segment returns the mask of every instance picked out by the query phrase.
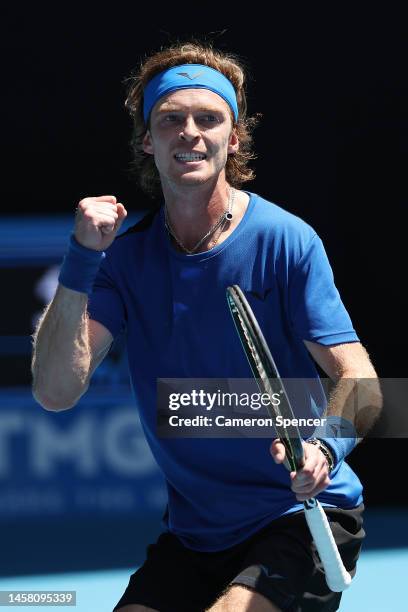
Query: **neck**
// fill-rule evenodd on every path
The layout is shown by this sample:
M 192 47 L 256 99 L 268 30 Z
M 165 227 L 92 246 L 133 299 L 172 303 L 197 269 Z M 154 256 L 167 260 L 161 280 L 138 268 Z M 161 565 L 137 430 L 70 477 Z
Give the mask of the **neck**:
M 173 237 L 174 247 L 183 252 L 196 253 L 211 249 L 216 244 L 222 243 L 235 229 L 243 218 L 249 202 L 249 197 L 246 193 L 234 189 L 233 200 L 232 221 L 226 221 L 222 215 L 228 210 L 228 202 L 231 188 L 225 183 L 225 190 L 223 194 L 213 192 L 214 198 L 202 199 L 198 197 L 181 198 L 173 202 L 173 206 L 166 201 L 166 213 L 169 232 Z M 207 234 L 221 218 L 222 222 L 214 232 Z
M 192 249 L 219 220 L 228 207 L 231 189 L 225 179 L 219 181 L 214 185 L 205 184 L 192 186 L 182 189 L 176 189 L 163 185 L 168 221 L 170 227 L 180 243 L 188 250 Z M 209 247 L 215 236 L 211 235 L 203 244 L 204 250 Z

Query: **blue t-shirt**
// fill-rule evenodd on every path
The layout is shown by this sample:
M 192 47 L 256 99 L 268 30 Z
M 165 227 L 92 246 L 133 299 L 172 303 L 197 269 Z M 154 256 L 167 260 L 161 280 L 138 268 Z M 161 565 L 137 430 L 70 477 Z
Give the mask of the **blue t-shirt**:
M 89 317 L 101 323 L 115 336 L 125 330 L 131 379 L 143 427 L 152 452 L 166 479 L 168 494 L 167 526 L 187 547 L 204 551 L 221 550 L 240 542 L 275 518 L 302 508 L 290 488 L 289 474 L 283 466 L 274 463 L 269 450 L 271 439 L 158 438 L 156 434 L 156 378 L 251 378 L 252 374 L 233 325 L 225 297 L 226 286 L 238 284 L 246 295 L 260 324 L 282 377 L 319 379 L 316 368 L 304 344 L 303 339 L 327 345 L 359 341 L 334 283 L 331 269 L 321 241 L 313 229 L 299 218 L 254 194 L 250 194 L 249 206 L 241 222 L 226 240 L 209 251 L 192 255 L 177 252 L 172 246 L 164 224 L 163 208 L 151 214 L 115 240 L 101 266 L 89 303 Z M 348 509 L 362 502 L 362 485 L 351 469 L 343 460 L 332 473 L 330 486 L 318 496 L 323 503 Z

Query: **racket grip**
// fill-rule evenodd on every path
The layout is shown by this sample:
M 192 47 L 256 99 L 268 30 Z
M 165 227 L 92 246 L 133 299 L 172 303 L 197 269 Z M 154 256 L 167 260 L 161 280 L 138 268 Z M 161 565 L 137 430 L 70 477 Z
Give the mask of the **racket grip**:
M 339 592 L 343 591 L 350 585 L 352 578 L 345 568 L 336 544 L 326 515 L 319 501 L 313 498 L 304 502 L 306 520 L 310 531 L 314 541 L 326 575 L 326 581 L 330 589 L 334 592 Z

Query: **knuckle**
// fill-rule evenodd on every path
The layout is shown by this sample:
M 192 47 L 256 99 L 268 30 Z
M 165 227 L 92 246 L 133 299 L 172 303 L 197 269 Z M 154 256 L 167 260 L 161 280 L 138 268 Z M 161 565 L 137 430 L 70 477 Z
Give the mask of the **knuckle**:
M 100 208 L 103 211 L 109 211 L 116 212 L 117 209 L 116 205 L 109 202 L 101 202 L 100 204 L 99 202 Z
M 95 198 L 92 196 L 86 196 L 80 200 L 80 203 L 84 203 L 86 205 L 95 201 Z
M 77 209 L 81 211 L 82 211 L 86 208 L 87 204 L 87 199 L 82 199 L 78 204 Z

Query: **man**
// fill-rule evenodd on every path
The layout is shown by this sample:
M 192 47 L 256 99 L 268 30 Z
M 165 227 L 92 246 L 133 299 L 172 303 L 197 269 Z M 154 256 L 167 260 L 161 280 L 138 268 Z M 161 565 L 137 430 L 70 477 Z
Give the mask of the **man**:
M 126 592 L 115 609 L 125 612 L 152 610 L 171 612 L 225 611 L 336 610 L 341 596 L 328 590 L 301 508 L 302 501 L 318 494 L 331 519 L 333 531 L 348 569 L 353 575 L 363 536 L 361 483 L 343 459 L 355 445 L 356 431 L 348 438 L 305 441 L 305 465 L 301 472 L 288 474 L 283 466 L 285 451 L 279 440 L 255 439 L 159 439 L 156 434 L 156 378 L 249 378 L 250 371 L 234 331 L 226 304 L 225 287 L 239 283 L 253 306 L 283 377 L 318 378 L 313 359 L 337 383 L 327 414 L 347 416 L 360 434 L 368 428 L 378 412 L 379 402 L 370 398 L 366 405 L 373 406 L 361 421 L 350 400 L 356 378 L 375 379 L 375 372 L 338 295 L 321 241 L 306 223 L 258 196 L 237 188 L 251 177 L 251 120 L 246 117 L 243 70 L 236 59 L 205 46 L 189 44 L 171 47 L 149 57 L 131 83 L 127 103 L 133 117 L 135 165 L 145 189 L 160 195 L 164 204 L 115 241 L 127 210 L 114 196 L 87 197 L 78 204 L 74 236 L 61 270 L 59 287 L 37 330 L 33 358 L 34 396 L 48 410 L 72 408 L 87 389 L 93 372 L 107 353 L 115 336 L 126 330 L 130 370 L 143 426 L 153 453 L 166 478 L 169 496 L 165 533 L 148 550 L 146 563 L 132 576 Z

